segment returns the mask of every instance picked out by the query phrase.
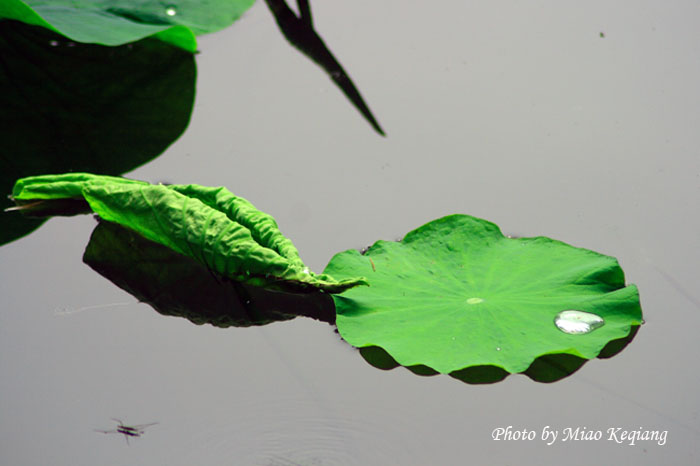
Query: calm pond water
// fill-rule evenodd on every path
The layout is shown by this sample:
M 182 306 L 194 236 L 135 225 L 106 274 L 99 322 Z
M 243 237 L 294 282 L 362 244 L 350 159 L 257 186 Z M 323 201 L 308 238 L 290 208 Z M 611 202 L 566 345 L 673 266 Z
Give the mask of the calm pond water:
M 320 272 L 335 252 L 396 238 L 434 218 L 463 212 L 497 222 L 507 235 L 544 235 L 617 257 L 629 282 L 639 286 L 646 324 L 625 350 L 612 359 L 590 361 L 571 376 L 553 384 L 537 383 L 520 374 L 491 385 L 469 385 L 446 376 L 420 377 L 402 368 L 384 372 L 369 365 L 325 323 L 303 318 L 257 327 L 224 329 L 159 314 L 90 269 L 81 259 L 96 221 L 90 216 L 52 219 L 32 234 L 0 248 L 0 463 L 11 465 L 216 465 L 639 464 L 698 464 L 700 374 L 695 370 L 700 313 L 699 274 L 700 134 L 700 38 L 697 2 L 620 2 L 445 2 L 429 11 L 422 2 L 314 2 L 314 25 L 355 81 L 389 137 L 378 137 L 320 69 L 284 41 L 263 2 L 258 2 L 234 27 L 199 39 L 197 98 L 187 132 L 160 157 L 126 175 L 147 181 L 223 185 L 274 216 L 312 270 Z M 666 431 L 666 441 L 614 442 L 607 429 Z M 120 436 L 93 432 L 116 427 L 113 417 L 132 425 L 159 422 L 128 444 Z M 492 440 L 494 430 L 509 428 L 536 432 L 534 440 Z M 566 429 L 603 433 L 600 440 L 562 440 Z M 541 439 L 545 428 L 562 432 L 555 443 Z

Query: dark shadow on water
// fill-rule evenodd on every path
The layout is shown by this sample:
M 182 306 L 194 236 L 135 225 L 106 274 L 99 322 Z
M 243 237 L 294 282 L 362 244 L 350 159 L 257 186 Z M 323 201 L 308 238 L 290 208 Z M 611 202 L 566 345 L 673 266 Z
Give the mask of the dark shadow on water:
M 556 354 L 554 355 L 545 355 L 536 359 L 524 373 L 533 380 L 544 383 L 549 383 L 561 380 L 579 370 L 588 360 L 569 354 Z
M 610 358 L 616 355 L 623 350 L 626 346 L 630 344 L 635 337 L 641 326 L 637 325 L 631 328 L 630 332 L 627 337 L 615 340 L 610 341 L 601 351 L 598 357 L 603 359 Z
M 450 376 L 469 384 L 487 384 L 499 382 L 503 380 L 510 374 L 502 368 L 491 365 L 485 365 L 483 366 L 475 366 L 452 372 Z
M 335 323 L 335 311 L 332 298 L 325 293 L 291 293 L 248 285 L 222 278 L 214 274 L 201 264 L 166 247 L 148 240 L 131 230 L 110 222 L 100 221 L 93 232 L 83 257 L 84 262 L 113 283 L 164 315 L 183 317 L 198 325 L 207 323 L 219 327 L 242 327 L 267 324 L 303 316 L 331 323 Z
M 555 354 L 543 356 L 534 361 L 524 374 L 536 381 L 546 383 L 555 382 L 567 377 L 580 369 L 588 360 L 567 354 Z M 613 357 L 623 350 L 635 337 L 640 327 L 633 325 L 627 337 L 610 341 L 601 351 L 598 356 L 599 359 L 605 359 Z
M 474 384 L 479 384 L 494 383 L 502 380 L 509 375 L 506 371 L 495 366 L 474 366 L 450 373 L 450 376 L 467 383 Z M 360 347 L 360 355 L 371 365 L 379 369 L 386 370 L 390 370 L 401 366 L 388 352 L 377 346 Z M 417 375 L 424 376 L 429 376 L 440 375 L 436 370 L 424 365 L 413 365 L 405 368 Z
M 567 354 L 551 354 L 538 357 L 523 374 L 537 382 L 544 383 L 551 383 L 564 379 L 579 370 L 588 360 Z M 488 384 L 500 382 L 511 374 L 499 367 L 491 365 L 483 365 L 481 366 L 474 366 L 452 372 L 450 376 L 469 384 Z M 390 370 L 401 366 L 398 362 L 382 348 L 375 346 L 360 348 L 360 353 L 367 363 L 379 369 Z M 598 358 L 603 359 L 613 357 L 625 348 L 636 336 L 639 326 L 633 326 L 627 337 L 609 342 L 601 351 Z M 438 372 L 424 365 L 405 367 L 416 375 L 427 376 L 438 375 Z

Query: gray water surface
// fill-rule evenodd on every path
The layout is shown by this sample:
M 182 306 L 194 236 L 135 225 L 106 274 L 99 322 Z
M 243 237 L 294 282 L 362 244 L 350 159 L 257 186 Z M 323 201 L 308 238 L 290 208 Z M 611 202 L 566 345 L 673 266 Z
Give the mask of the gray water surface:
M 437 6 L 419 2 L 313 1 L 315 26 L 355 81 L 389 137 L 378 137 L 320 69 L 284 42 L 263 2 L 258 2 L 235 26 L 199 40 L 197 101 L 188 131 L 161 156 L 126 175 L 146 181 L 222 185 L 274 216 L 312 270 L 320 272 L 335 252 L 398 238 L 426 222 L 450 213 L 464 213 L 494 221 L 507 235 L 544 235 L 619 258 L 628 282 L 638 284 L 646 323 L 630 346 L 613 359 L 590 361 L 572 376 L 553 384 L 536 383 L 521 374 L 492 385 L 471 386 L 446 376 L 419 377 L 402 368 L 384 372 L 371 367 L 326 324 L 303 318 L 262 327 L 220 329 L 158 314 L 82 264 L 81 257 L 95 223 L 90 216 L 52 219 L 33 234 L 0 248 L 0 463 L 10 465 L 237 465 L 670 464 L 698 464 L 700 374 L 696 369 L 700 304 L 699 283 L 700 119 L 700 38 L 697 2 L 442 2 Z M 614 442 L 606 433 L 610 429 L 667 431 L 666 441 Z M 93 431 L 114 428 L 113 416 L 129 424 L 158 423 L 127 445 L 122 437 Z M 544 429 L 602 431 L 602 440 L 542 441 Z M 534 440 L 494 441 L 492 431 L 506 427 L 537 432 Z

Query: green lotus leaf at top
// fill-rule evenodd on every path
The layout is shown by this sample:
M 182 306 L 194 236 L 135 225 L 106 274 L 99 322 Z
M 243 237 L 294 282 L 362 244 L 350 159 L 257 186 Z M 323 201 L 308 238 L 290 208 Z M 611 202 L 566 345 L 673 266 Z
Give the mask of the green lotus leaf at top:
M 252 285 L 304 291 L 318 290 L 334 293 L 365 283 L 364 279 L 355 277 L 338 282 L 326 274 L 313 274 L 303 263 L 296 248 L 279 230 L 275 221 L 271 216 L 256 209 L 251 203 L 221 187 L 215 188 L 193 185 L 152 185 L 145 182 L 116 177 L 79 173 L 70 173 L 61 175 L 46 175 L 24 178 L 17 181 L 13 189 L 12 197 L 18 205 L 17 209 L 28 212 L 46 210 L 55 210 L 67 201 L 84 199 L 92 210 L 102 218 L 134 230 L 146 238 L 193 258 L 224 277 Z
M 255 0 L 210 0 L 205 2 L 196 0 L 26 0 L 1 0 L 0 5 L 0 18 L 14 19 L 28 24 L 45 27 L 61 34 L 77 42 L 93 43 L 111 46 L 120 45 L 153 36 L 187 50 L 194 52 L 196 48 L 196 35 L 217 31 L 230 25 L 237 19 L 253 4 Z
M 511 373 L 524 372 L 538 356 L 567 354 L 586 359 L 595 358 L 608 342 L 628 337 L 633 326 L 641 325 L 641 310 L 637 287 L 625 285 L 624 275 L 616 259 L 545 237 L 523 238 L 506 238 L 495 224 L 466 215 L 452 215 L 431 222 L 409 233 L 399 242 L 378 241 L 363 255 L 353 249 L 335 255 L 324 271 L 338 279 L 360 275 L 367 276 L 370 286 L 349 290 L 341 295 L 334 295 L 339 334 L 354 347 L 381 347 L 403 366 L 425 366 L 445 374 L 476 366 L 497 366 Z

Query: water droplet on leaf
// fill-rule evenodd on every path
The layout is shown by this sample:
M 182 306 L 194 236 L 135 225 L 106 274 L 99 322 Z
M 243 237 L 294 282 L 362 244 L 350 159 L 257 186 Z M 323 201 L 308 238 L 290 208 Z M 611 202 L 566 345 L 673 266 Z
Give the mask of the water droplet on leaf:
M 558 329 L 567 334 L 587 334 L 598 328 L 602 327 L 605 323 L 604 319 L 596 314 L 575 310 L 567 310 L 559 312 L 554 320 L 554 322 Z
M 478 304 L 483 302 L 484 300 L 484 299 L 476 297 L 473 297 L 468 299 L 465 301 L 469 304 Z
M 166 15 L 172 17 L 176 15 L 177 14 L 177 10 L 174 5 L 170 5 L 168 6 L 167 6 L 165 11 Z

